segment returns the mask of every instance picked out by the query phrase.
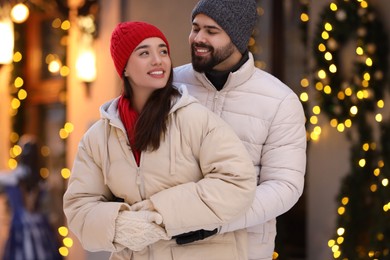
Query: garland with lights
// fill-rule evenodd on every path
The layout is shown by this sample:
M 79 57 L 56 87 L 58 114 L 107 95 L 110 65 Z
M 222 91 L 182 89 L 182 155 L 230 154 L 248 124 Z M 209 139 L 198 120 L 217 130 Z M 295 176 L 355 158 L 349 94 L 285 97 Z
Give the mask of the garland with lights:
M 387 48 L 385 31 L 382 24 L 373 11 L 368 5 L 366 1 L 358 0 L 349 1 L 337 0 L 324 10 L 321 16 L 321 21 L 318 26 L 314 41 L 314 57 L 316 61 L 317 67 L 315 72 L 317 76 L 316 88 L 321 95 L 320 106 L 332 119 L 336 119 L 338 123 L 342 123 L 348 120 L 355 121 L 363 119 L 359 115 L 374 111 L 378 106 L 378 101 L 383 100 L 383 96 L 386 83 L 387 61 Z M 343 61 L 341 56 L 342 48 L 352 38 L 356 38 L 356 55 L 353 64 L 353 72 L 351 78 L 344 78 L 342 70 L 340 65 Z M 358 106 L 359 110 L 355 110 Z
M 390 124 L 384 122 L 381 112 L 384 108 L 384 94 L 388 86 L 386 79 L 388 51 L 387 37 L 383 25 L 366 0 L 336 0 L 323 10 L 313 43 L 315 62 L 315 88 L 319 94 L 317 102 L 329 118 L 332 126 L 336 127 L 339 132 L 343 132 L 347 128 L 351 128 L 348 136 L 352 143 L 351 148 L 350 162 L 351 168 L 350 172 L 342 181 L 340 193 L 338 197 L 339 204 L 338 211 L 337 230 L 334 238 L 330 240 L 328 245 L 332 250 L 334 259 L 386 259 L 390 257 L 390 191 L 388 187 L 390 178 L 390 166 L 385 164 L 385 158 L 389 158 L 390 148 Z M 345 64 L 342 55 L 342 50 L 351 39 L 355 41 L 355 54 L 353 65 L 352 77 L 345 78 L 340 65 Z M 374 132 L 379 132 L 379 138 Z

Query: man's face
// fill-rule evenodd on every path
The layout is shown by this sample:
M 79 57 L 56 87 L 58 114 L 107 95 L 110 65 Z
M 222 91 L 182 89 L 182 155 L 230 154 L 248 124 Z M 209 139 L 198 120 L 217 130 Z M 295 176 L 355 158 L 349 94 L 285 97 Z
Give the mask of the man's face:
M 193 20 L 191 32 L 189 36 L 189 41 L 191 48 L 192 64 L 195 70 L 199 72 L 204 72 L 212 69 L 220 71 L 227 70 L 234 66 L 241 58 L 241 54 L 231 40 L 227 33 L 211 18 L 203 14 L 198 14 Z

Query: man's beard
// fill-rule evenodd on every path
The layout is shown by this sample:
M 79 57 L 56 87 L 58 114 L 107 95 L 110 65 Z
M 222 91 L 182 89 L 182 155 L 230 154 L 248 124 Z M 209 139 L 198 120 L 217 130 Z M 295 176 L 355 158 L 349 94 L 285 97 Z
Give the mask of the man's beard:
M 212 70 L 214 67 L 224 61 L 232 55 L 235 50 L 235 45 L 231 42 L 225 46 L 218 49 L 214 49 L 212 46 L 201 43 L 192 43 L 191 45 L 191 49 L 192 65 L 195 71 L 200 72 L 200 73 Z M 207 57 L 195 55 L 195 47 L 197 47 L 208 48 L 210 52 L 210 56 Z

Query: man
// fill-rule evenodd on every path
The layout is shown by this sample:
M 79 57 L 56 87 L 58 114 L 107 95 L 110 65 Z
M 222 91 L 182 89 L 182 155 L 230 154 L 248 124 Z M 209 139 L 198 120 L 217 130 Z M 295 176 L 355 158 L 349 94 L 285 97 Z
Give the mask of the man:
M 272 259 L 275 244 L 276 230 L 276 218 L 287 211 L 297 202 L 303 191 L 306 160 L 306 141 L 305 118 L 301 103 L 293 91 L 273 76 L 255 67 L 253 56 L 248 50 L 247 46 L 257 19 L 257 8 L 255 0 L 200 0 L 192 12 L 192 27 L 189 37 L 192 59 L 192 64 L 186 64 L 175 69 L 175 84 L 187 84 L 190 93 L 206 106 L 230 124 L 245 145 L 251 156 L 258 175 L 258 185 L 255 199 L 250 210 L 234 222 L 222 227 L 218 232 L 223 232 L 247 228 L 249 243 L 249 259 Z M 192 239 L 186 233 L 186 241 L 189 242 L 207 237 L 210 232 L 206 232 Z

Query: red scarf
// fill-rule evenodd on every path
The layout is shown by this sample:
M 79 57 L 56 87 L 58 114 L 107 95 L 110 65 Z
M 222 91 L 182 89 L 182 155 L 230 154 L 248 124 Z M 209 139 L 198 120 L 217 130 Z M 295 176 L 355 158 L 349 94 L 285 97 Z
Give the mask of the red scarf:
M 132 107 L 129 100 L 122 95 L 119 100 L 118 105 L 118 110 L 121 120 L 123 123 L 126 130 L 130 145 L 136 161 L 139 167 L 141 152 L 137 150 L 134 148 L 135 142 L 135 125 L 139 115 L 138 114 Z

